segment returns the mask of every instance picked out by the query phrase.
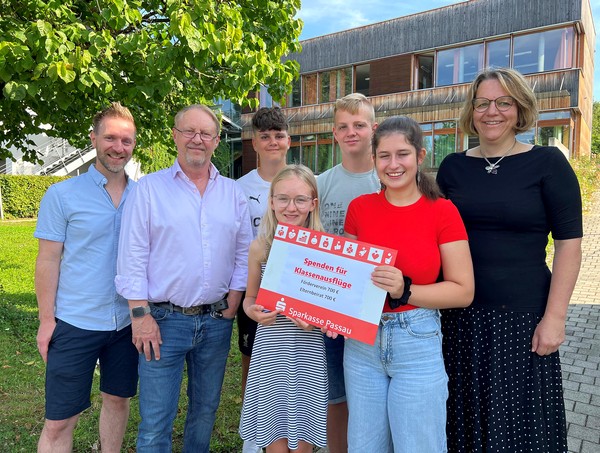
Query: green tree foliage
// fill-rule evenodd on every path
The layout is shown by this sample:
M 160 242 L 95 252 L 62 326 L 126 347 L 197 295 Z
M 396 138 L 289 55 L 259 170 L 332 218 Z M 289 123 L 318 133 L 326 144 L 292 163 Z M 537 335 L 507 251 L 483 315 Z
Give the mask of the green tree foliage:
M 142 168 L 143 173 L 147 174 L 169 167 L 174 163 L 176 156 L 176 151 L 171 140 L 169 147 L 157 146 L 150 148 L 143 148 L 138 150 L 137 157 L 142 163 Z M 230 167 L 232 158 L 230 146 L 222 139 L 217 148 L 211 157 L 211 161 L 217 168 L 222 175 L 231 177 Z
M 592 130 L 591 147 L 591 153 L 596 156 L 600 156 L 600 102 L 594 102 L 593 105 Z
M 116 100 L 131 108 L 138 124 L 138 151 L 141 158 L 172 148 L 171 129 L 173 114 L 181 107 L 194 103 L 210 103 L 212 99 L 223 98 L 245 105 L 256 106 L 258 99 L 247 99 L 248 93 L 266 84 L 275 99 L 282 99 L 298 73 L 297 63 L 290 61 L 282 62 L 281 57 L 300 50 L 298 39 L 303 23 L 294 18 L 301 0 L 0 0 L 0 159 L 12 156 L 6 149 L 14 146 L 24 152 L 26 160 L 34 161 L 38 158 L 27 145 L 29 135 L 42 133 L 67 139 L 74 146 L 82 147 L 88 143 L 88 126 L 94 113 Z

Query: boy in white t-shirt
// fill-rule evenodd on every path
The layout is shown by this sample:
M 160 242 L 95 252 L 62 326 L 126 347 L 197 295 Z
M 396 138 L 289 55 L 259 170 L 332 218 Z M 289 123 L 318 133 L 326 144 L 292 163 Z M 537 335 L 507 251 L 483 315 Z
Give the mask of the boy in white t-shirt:
M 276 174 L 286 166 L 286 156 L 291 144 L 291 139 L 288 133 L 288 126 L 286 117 L 278 107 L 268 108 L 264 107 L 258 110 L 252 118 L 253 136 L 252 140 L 253 146 L 259 157 L 259 164 L 257 169 L 251 171 L 237 180 L 247 197 L 254 238 L 257 236 L 261 219 L 268 207 L 268 195 L 271 183 Z M 239 348 L 242 355 L 242 395 L 245 390 L 253 344 L 256 332 L 256 322 L 247 317 L 243 310 L 243 304 L 240 304 L 237 317 L 239 336 Z M 254 453 L 262 451 L 248 442 L 244 442 L 243 453 Z

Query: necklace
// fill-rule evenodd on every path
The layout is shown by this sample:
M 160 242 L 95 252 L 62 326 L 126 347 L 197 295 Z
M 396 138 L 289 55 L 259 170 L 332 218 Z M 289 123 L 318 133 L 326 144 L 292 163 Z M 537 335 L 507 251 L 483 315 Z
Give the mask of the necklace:
M 488 164 L 485 168 L 488 174 L 497 174 L 497 170 L 500 166 L 499 163 L 515 148 L 517 141 L 515 137 L 515 140 L 510 148 L 494 163 L 490 162 L 490 161 L 485 155 L 480 145 L 480 152 L 481 155 Z

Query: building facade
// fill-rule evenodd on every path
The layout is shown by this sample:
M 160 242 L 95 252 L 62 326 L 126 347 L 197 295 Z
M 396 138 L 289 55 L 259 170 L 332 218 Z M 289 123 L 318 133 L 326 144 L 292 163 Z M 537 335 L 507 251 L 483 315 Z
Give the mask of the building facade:
M 340 162 L 339 150 L 332 136 L 333 101 L 351 92 L 360 92 L 369 97 L 375 108 L 378 123 L 391 115 L 408 115 L 419 122 L 425 134 L 428 167 L 435 170 L 446 155 L 476 145 L 476 137 L 465 136 L 456 126 L 469 84 L 484 67 L 511 67 L 525 75 L 537 96 L 540 116 L 535 128 L 518 137 L 523 142 L 559 146 L 569 158 L 590 155 L 594 61 L 595 32 L 589 0 L 473 0 L 465 2 L 303 41 L 301 53 L 289 56 L 300 64 L 300 74 L 286 103 L 285 112 L 289 120 L 293 146 L 288 155 L 288 161 L 304 163 L 318 174 Z M 257 166 L 257 158 L 251 146 L 251 111 L 242 115 L 242 153 L 239 165 L 243 174 Z

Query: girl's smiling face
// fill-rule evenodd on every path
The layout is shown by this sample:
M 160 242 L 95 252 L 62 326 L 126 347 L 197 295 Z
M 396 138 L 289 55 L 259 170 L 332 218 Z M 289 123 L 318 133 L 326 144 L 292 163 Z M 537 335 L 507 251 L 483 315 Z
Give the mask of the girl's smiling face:
M 309 185 L 296 176 L 292 176 L 285 179 L 278 181 L 273 188 L 273 195 L 270 201 L 270 205 L 274 212 L 277 221 L 298 226 L 307 226 L 307 221 L 309 214 L 316 208 L 316 199 Z
M 416 176 L 419 164 L 423 161 L 426 151 L 423 149 L 418 152 L 414 146 L 407 141 L 404 134 L 397 132 L 392 132 L 381 137 L 378 144 L 375 154 L 375 165 L 379 179 L 385 185 L 386 189 L 394 191 L 399 190 L 416 188 Z

